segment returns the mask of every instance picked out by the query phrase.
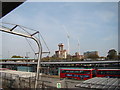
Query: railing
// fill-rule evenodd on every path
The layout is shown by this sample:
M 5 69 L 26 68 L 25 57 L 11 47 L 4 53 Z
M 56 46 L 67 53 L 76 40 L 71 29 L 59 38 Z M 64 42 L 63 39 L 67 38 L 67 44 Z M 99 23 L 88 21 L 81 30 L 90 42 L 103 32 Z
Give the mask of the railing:
M 34 76 L 28 77 L 21 77 L 23 76 L 20 77 L 19 75 L 13 74 L 2 72 L 0 72 L 0 76 L 2 84 L 2 87 L 5 88 L 10 88 L 8 89 L 17 88 L 27 88 L 25 89 L 30 88 L 35 88 L 35 77 Z M 49 87 L 56 88 L 49 85 L 52 83 L 49 81 L 38 80 L 38 88 L 51 88 Z

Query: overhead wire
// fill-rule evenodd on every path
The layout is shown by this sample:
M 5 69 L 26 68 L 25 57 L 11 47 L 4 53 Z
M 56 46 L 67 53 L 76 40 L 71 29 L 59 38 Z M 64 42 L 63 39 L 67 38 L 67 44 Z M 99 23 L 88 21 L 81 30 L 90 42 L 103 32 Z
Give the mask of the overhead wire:
M 9 28 L 4 26 L 0 24 L 0 26 L 4 27 L 2 28 L 11 29 Z
M 22 27 L 20 25 L 19 27 L 23 30 L 28 34 L 30 35 L 30 33 Z
M 26 38 L 25 38 L 28 43 L 30 46 L 33 52 L 35 53 L 35 51 L 31 45 L 31 42 Z
M 48 56 L 49 56 L 50 52 L 49 48 L 48 48 L 47 43 L 45 41 L 42 35 L 40 32 L 38 33 L 38 37 L 40 39 L 40 35 L 48 51 Z M 24 28 L 26 28 L 26 27 L 23 26 L 21 27 L 21 26 L 19 26 L 21 29 L 23 29 L 25 32 L 28 33 L 29 35 L 32 35 L 28 32 Z M 32 30 L 32 31 L 37 31 L 38 30 L 30 29 L 30 30 Z M 32 50 L 34 49 L 32 47 L 29 42 L 29 44 L 32 49 Z M 28 41 L 27 39 L 26 40 Z M 34 53 L 35 53 L 35 50 Z M 29 29 L 27 28 L 27 29 Z M 24 28 L 23 27 L 24 27 Z
M 33 31 L 38 31 L 24 26 L 18 24 L 14 24 L 5 22 L 0 22 L 3 24 L 8 24 L 13 25 L 17 25 L 30 30 Z
M 50 50 L 47 45 L 47 44 L 44 39 L 40 32 L 39 31 L 38 37 L 40 40 L 40 35 L 48 51 L 48 57 L 50 53 Z
M 0 23 L 5 24 L 6 24 L 10 25 L 8 24 L 12 25 L 16 25 L 22 29 L 29 34 L 31 34 L 24 29 L 25 28 L 33 31 L 37 31 L 32 29 L 31 29 L 18 24 L 13 24 L 4 22 L 0 22 Z M 0 25 L 3 27 L 4 27 L 6 26 Z M 8 29 L 10 29 L 9 27 Z M 7 28 L 8 27 L 6 27 L 6 28 Z

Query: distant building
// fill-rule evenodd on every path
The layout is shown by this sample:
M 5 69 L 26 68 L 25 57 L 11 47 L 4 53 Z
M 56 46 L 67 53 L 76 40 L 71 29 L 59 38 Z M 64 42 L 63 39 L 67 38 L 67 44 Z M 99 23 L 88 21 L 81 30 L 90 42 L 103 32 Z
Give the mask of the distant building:
M 98 51 L 89 51 L 84 53 L 84 58 L 90 58 L 88 57 L 95 55 L 93 56 L 98 56 Z
M 67 50 L 64 50 L 64 44 L 61 43 L 57 46 L 59 46 L 59 50 L 57 51 L 55 51 L 55 56 L 59 58 L 63 58 L 66 59 L 67 57 Z
M 78 52 L 76 52 L 75 55 L 72 56 L 73 58 L 82 59 L 84 58 L 84 55 L 80 55 L 80 53 Z

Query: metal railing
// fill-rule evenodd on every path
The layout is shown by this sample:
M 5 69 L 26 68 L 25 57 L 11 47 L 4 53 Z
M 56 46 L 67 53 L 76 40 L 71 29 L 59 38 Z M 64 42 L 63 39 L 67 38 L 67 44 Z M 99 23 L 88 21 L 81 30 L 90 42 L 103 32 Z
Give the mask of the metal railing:
M 24 77 L 14 74 L 7 73 L 3 72 L 0 72 L 0 76 L 2 83 L 2 87 L 5 88 L 12 88 L 10 89 L 15 88 L 34 88 L 35 86 L 35 77 L 34 76 L 28 77 Z M 48 81 L 38 80 L 38 87 L 36 88 L 43 88 L 41 89 L 48 88 L 56 88 L 49 85 L 53 82 Z

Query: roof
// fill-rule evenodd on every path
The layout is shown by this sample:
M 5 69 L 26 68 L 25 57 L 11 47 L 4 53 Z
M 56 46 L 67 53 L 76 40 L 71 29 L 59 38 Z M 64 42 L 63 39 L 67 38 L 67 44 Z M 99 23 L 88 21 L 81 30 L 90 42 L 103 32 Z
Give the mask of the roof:
M 64 70 L 96 70 L 94 69 L 73 69 L 67 68 L 69 69 L 61 69 Z
M 117 61 L 83 61 L 69 62 L 41 62 L 41 64 L 104 64 L 113 63 L 111 64 L 116 63 L 120 63 L 120 59 L 119 61 L 115 60 Z M 37 64 L 37 62 L 0 62 L 0 64 Z
M 30 59 L 34 60 L 34 58 L 0 58 L 0 60 L 27 60 L 29 59 L 32 60 Z
M 96 78 L 89 79 L 85 81 L 84 81 L 81 83 L 76 85 L 76 87 L 85 88 L 97 89 L 101 89 L 99 90 L 103 89 L 107 90 L 105 89 L 109 90 L 107 89 L 114 90 L 120 90 L 117 88 L 120 88 L 120 82 L 119 84 L 120 78 L 107 78 L 103 77 L 105 78 L 101 77 L 94 77 Z
M 66 52 L 68 50 L 57 50 L 59 51 L 54 51 L 57 52 Z
M 120 70 L 120 69 L 97 69 L 100 70 L 112 70 L 110 71 L 115 70 Z
M 0 60 L 12 60 L 17 59 L 15 60 L 22 59 L 35 59 L 33 58 L 0 58 Z

